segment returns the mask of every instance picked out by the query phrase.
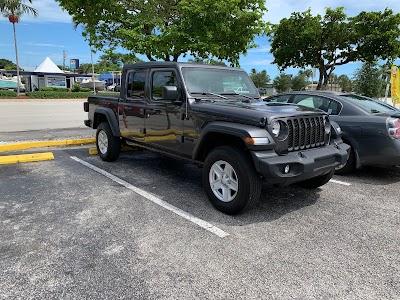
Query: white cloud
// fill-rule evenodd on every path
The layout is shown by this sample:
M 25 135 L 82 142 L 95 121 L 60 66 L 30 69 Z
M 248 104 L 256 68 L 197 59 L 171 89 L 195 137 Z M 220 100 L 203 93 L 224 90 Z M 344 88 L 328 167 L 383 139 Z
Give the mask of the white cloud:
M 258 60 L 250 60 L 243 62 L 242 60 L 241 65 L 246 66 L 246 65 L 257 66 L 263 66 L 270 65 L 272 62 L 272 60 L 266 59 L 262 59 Z
M 44 43 L 25 43 L 23 44 L 33 46 L 44 47 L 48 47 L 61 48 L 65 48 L 65 46 L 61 45 L 52 44 Z
M 72 23 L 72 19 L 67 12 L 62 10 L 58 3 L 53 0 L 42 0 L 38 1 L 34 1 L 30 5 L 38 10 L 38 17 L 36 18 L 30 15 L 25 15 L 21 17 L 21 22 L 27 22 L 44 23 L 48 22 L 67 23 Z
M 281 19 L 290 17 L 292 12 L 302 12 L 310 8 L 313 15 L 319 14 L 324 15 L 326 7 L 330 7 L 334 8 L 342 6 L 345 7 L 345 11 L 347 15 L 352 16 L 357 14 L 362 11 L 382 11 L 387 7 L 392 9 L 395 13 L 400 11 L 400 1 L 398 0 L 375 1 L 369 0 L 359 1 L 337 0 L 326 0 L 322 1 L 318 0 L 310 0 L 304 1 L 292 0 L 280 1 L 266 0 L 266 6 L 268 10 L 263 19 L 275 24 L 279 22 Z
M 248 50 L 248 53 L 269 53 L 271 49 L 271 46 L 263 46 L 261 47 L 253 48 Z

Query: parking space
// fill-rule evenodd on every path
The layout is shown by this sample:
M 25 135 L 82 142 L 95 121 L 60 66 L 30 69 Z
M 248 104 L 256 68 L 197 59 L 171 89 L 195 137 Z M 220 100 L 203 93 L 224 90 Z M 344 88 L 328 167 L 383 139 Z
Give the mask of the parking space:
M 0 259 L 2 263 L 0 274 L 0 289 L 5 299 L 23 298 L 28 299 L 84 299 L 91 298 L 114 299 L 371 299 L 395 299 L 400 297 L 400 223 L 398 193 L 400 185 L 400 170 L 367 169 L 347 177 L 335 176 L 333 181 L 318 189 L 311 191 L 294 187 L 279 188 L 264 185 L 261 199 L 254 208 L 238 216 L 227 216 L 214 209 L 207 199 L 201 183 L 201 169 L 150 152 L 138 150 L 122 154 L 116 163 L 105 163 L 96 156 L 89 156 L 87 147 L 54 149 L 54 161 L 0 166 Z M 207 225 L 203 227 L 175 212 L 175 208 L 182 211 Z M 212 226 L 228 234 L 222 237 L 204 227 Z

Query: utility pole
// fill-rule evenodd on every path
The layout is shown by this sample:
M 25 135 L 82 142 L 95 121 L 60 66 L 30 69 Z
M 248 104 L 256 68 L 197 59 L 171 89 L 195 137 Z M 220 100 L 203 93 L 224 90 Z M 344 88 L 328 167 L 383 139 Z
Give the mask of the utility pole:
M 63 71 L 65 71 L 65 64 L 67 56 L 67 51 L 65 50 L 63 50 Z

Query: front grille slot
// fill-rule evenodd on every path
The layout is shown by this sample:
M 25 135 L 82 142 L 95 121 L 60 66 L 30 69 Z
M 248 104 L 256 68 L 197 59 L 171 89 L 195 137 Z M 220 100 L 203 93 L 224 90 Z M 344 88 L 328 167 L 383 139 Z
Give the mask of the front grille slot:
M 295 118 L 287 119 L 288 131 L 288 151 L 294 151 L 322 146 L 325 144 L 325 132 L 323 116 L 317 116 L 315 117 L 307 117 Z

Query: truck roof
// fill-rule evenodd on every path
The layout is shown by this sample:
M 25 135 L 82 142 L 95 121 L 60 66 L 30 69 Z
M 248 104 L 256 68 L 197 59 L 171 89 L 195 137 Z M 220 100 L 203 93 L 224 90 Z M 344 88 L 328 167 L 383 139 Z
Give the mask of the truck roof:
M 169 67 L 173 68 L 192 67 L 210 68 L 217 69 L 234 69 L 242 71 L 244 71 L 243 69 L 239 68 L 228 67 L 216 65 L 201 64 L 197 63 L 179 62 L 157 61 L 152 61 L 148 62 L 141 62 L 132 64 L 128 64 L 124 65 L 123 69 L 141 68 L 156 67 Z

